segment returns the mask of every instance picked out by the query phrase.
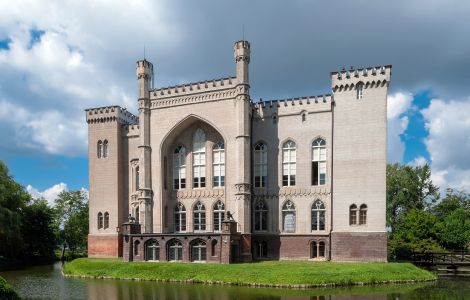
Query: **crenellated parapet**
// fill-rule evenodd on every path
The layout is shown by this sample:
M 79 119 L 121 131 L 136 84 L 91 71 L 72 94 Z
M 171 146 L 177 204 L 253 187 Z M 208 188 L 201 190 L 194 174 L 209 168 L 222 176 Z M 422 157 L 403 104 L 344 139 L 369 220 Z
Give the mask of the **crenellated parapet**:
M 386 66 L 372 67 L 367 68 L 343 70 L 338 72 L 331 72 L 331 76 L 332 88 L 333 92 L 338 92 L 340 91 L 353 89 L 357 84 L 363 84 L 365 88 L 371 88 L 376 87 L 383 86 L 389 83 L 391 75 L 392 65 L 386 65 Z
M 125 109 L 118 106 L 106 106 L 108 107 L 92 108 L 85 110 L 86 114 L 86 120 L 88 124 L 102 123 L 113 122 L 118 122 L 119 124 L 130 125 L 134 125 L 139 123 L 138 117 L 134 115 Z
M 134 125 L 127 125 L 123 126 L 123 133 L 122 131 L 123 136 L 130 137 L 138 137 L 140 134 L 140 126 L 136 124 L 132 124 Z
M 275 100 L 261 100 L 258 102 L 252 102 L 252 107 L 260 119 L 273 117 L 274 116 L 285 116 L 299 114 L 303 112 L 312 113 L 327 111 L 331 111 L 331 105 L 333 101 L 333 95 L 327 94 L 325 95 L 312 96 Z
M 225 77 L 227 78 L 216 79 L 203 81 L 199 82 L 191 83 L 168 87 L 155 89 L 150 92 L 151 100 L 158 100 L 180 96 L 184 96 L 215 91 L 232 88 L 236 85 L 235 77 Z

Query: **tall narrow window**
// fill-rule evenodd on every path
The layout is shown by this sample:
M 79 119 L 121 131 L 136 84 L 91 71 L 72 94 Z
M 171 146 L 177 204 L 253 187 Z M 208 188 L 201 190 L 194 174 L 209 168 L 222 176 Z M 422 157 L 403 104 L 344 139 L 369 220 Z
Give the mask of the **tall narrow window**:
M 357 99 L 362 99 L 363 97 L 364 88 L 364 84 L 361 82 L 360 82 L 356 84 L 356 87 Z
M 168 157 L 164 156 L 163 165 L 163 181 L 164 189 L 167 190 L 167 184 L 168 176 L 167 172 L 168 166 L 167 158 Z
M 317 243 L 316 241 L 312 241 L 310 245 L 311 245 L 310 247 L 310 251 L 311 253 L 310 258 L 317 258 L 318 256 L 317 247 Z
M 295 186 L 296 166 L 296 144 L 292 141 L 286 141 L 283 146 L 283 173 L 282 182 L 283 186 Z
M 103 227 L 103 214 L 100 212 L 99 211 L 97 218 L 98 229 L 102 229 Z
M 283 223 L 282 229 L 283 227 L 283 232 L 286 232 L 291 233 L 295 232 L 296 226 L 296 217 L 295 206 L 293 202 L 289 200 L 283 205 L 282 209 Z
M 191 260 L 194 261 L 206 261 L 206 257 L 207 249 L 206 244 L 205 242 L 201 240 L 196 240 L 198 241 L 193 242 L 191 248 Z
M 139 166 L 136 166 L 135 169 L 135 191 L 138 191 L 139 189 L 139 179 L 140 175 L 139 170 Z
M 164 227 L 168 227 L 168 206 L 165 205 L 164 208 Z
M 221 231 L 222 229 L 222 221 L 224 220 L 225 216 L 225 209 L 224 204 L 223 202 L 219 200 L 214 206 L 213 217 L 214 227 L 214 231 Z
M 103 147 L 103 143 L 100 139 L 97 144 L 97 157 L 100 158 L 101 158 L 103 154 L 102 155 Z
M 110 228 L 109 227 L 109 214 L 110 213 L 106 212 L 104 214 L 104 229 Z
M 267 148 L 266 144 L 263 143 L 259 143 L 255 145 L 254 150 L 254 186 L 257 187 L 265 187 L 267 183 Z
M 326 182 L 326 143 L 324 139 L 318 138 L 313 141 L 312 146 L 312 185 L 324 185 Z
M 325 255 L 325 242 L 321 241 L 319 243 L 319 257 L 324 257 Z
M 183 204 L 182 203 L 178 203 L 175 207 L 174 212 L 174 228 L 175 232 L 185 232 L 186 230 L 186 210 Z
M 108 141 L 106 140 L 103 141 L 102 150 L 102 157 L 104 158 L 108 157 Z
M 171 261 L 181 261 L 182 259 L 182 244 L 180 241 L 176 240 L 173 240 L 168 243 L 168 260 Z
M 356 225 L 357 223 L 357 205 L 353 204 L 350 207 L 350 222 L 349 220 L 350 225 Z
M 317 200 L 313 203 L 312 208 L 312 226 L 311 231 L 325 230 L 325 206 L 323 202 L 319 200 Z
M 223 187 L 225 184 L 225 156 L 224 143 L 222 142 L 218 142 L 220 143 L 216 143 L 213 147 L 213 186 L 216 187 Z
M 179 146 L 174 150 L 173 157 L 173 186 L 174 190 L 177 190 L 186 188 L 186 150 L 184 146 Z
M 254 230 L 257 231 L 266 231 L 267 229 L 267 224 L 268 210 L 264 202 L 265 201 L 259 200 L 256 204 L 254 211 L 255 216 L 254 217 Z
M 157 240 L 151 240 L 147 242 L 145 247 L 146 251 L 146 258 L 144 258 L 148 261 L 159 261 L 160 259 L 160 246 Z
M 212 240 L 211 245 L 211 256 L 216 256 L 216 252 L 217 240 L 213 239 L 215 240 Z
M 200 202 L 199 202 L 195 205 L 194 209 L 193 218 L 193 227 L 194 231 L 204 231 L 206 228 L 206 217 L 205 206 Z
M 359 214 L 359 225 L 365 225 L 367 222 L 367 206 L 366 204 L 362 204 L 360 207 Z
M 206 162 L 205 161 L 205 147 L 206 137 L 204 131 L 197 129 L 193 136 L 193 188 L 201 188 L 205 187 L 205 178 L 206 180 L 205 171 L 205 166 Z

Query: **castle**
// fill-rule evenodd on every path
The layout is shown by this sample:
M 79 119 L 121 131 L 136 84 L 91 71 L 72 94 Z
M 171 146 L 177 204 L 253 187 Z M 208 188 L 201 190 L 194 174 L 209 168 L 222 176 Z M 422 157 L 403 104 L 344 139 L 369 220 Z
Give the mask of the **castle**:
M 332 94 L 270 101 L 253 101 L 250 97 L 249 73 L 250 42 L 238 41 L 234 46 L 236 76 L 163 88 L 153 88 L 154 65 L 145 59 L 137 62 L 138 97 L 139 115 L 135 116 L 123 108 L 116 106 L 86 109 L 86 120 L 88 124 L 90 193 L 88 251 L 89 257 L 121 257 L 129 261 L 199 261 L 225 263 L 266 259 L 326 260 L 343 261 L 387 261 L 386 206 L 386 174 L 387 92 L 391 74 L 391 66 L 344 70 L 330 73 Z

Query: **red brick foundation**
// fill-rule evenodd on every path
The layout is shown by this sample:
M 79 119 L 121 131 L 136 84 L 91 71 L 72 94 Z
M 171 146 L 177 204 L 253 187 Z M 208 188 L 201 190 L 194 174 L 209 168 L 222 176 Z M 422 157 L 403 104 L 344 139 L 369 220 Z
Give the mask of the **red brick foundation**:
M 122 256 L 122 236 L 117 234 L 111 235 L 96 235 L 88 234 L 88 257 L 118 257 Z
M 270 235 L 252 234 L 252 243 L 256 248 L 256 243 L 266 242 L 267 246 L 267 257 L 254 257 L 254 259 L 295 260 L 307 260 L 311 258 L 311 245 L 314 241 L 318 243 L 321 241 L 325 243 L 325 256 L 317 259 L 322 259 L 326 260 L 329 259 L 329 237 L 326 235 L 322 236 L 318 235 Z
M 387 233 L 385 232 L 353 233 L 339 232 L 333 232 L 331 235 L 331 259 L 335 261 L 387 261 Z

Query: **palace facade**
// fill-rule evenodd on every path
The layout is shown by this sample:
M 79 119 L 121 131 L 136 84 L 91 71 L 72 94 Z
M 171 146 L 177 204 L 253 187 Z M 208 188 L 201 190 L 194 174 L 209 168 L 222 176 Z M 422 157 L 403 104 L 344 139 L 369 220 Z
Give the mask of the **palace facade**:
M 201 261 L 225 263 L 266 259 L 327 260 L 344 261 L 387 261 L 386 206 L 386 175 L 387 91 L 391 74 L 391 66 L 345 70 L 330 73 L 332 94 L 270 101 L 255 101 L 250 98 L 249 72 L 250 44 L 245 40 L 234 44 L 236 76 L 162 88 L 153 88 L 154 65 L 145 59 L 137 62 L 139 115 L 135 116 L 123 108 L 116 106 L 87 109 L 86 115 L 89 131 L 89 175 L 90 185 L 88 253 L 89 257 L 121 257 L 129 261 Z

